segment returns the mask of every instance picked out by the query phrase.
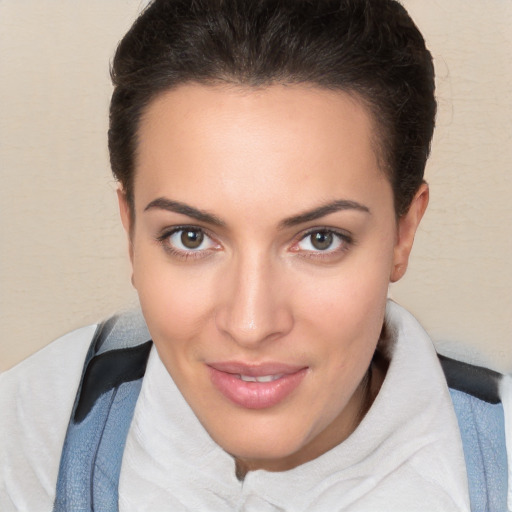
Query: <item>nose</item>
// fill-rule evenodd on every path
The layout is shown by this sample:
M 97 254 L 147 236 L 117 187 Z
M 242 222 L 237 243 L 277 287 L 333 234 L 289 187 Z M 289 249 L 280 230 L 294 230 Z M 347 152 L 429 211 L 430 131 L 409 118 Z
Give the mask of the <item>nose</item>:
M 221 287 L 221 298 L 216 313 L 217 328 L 232 339 L 238 344 L 246 348 L 256 348 L 262 343 L 285 335 L 290 332 L 293 326 L 293 317 L 290 298 L 287 288 L 283 286 L 282 271 L 267 258 L 255 255 L 244 258 L 240 258 L 236 263 L 232 262 L 228 271 L 223 275 Z

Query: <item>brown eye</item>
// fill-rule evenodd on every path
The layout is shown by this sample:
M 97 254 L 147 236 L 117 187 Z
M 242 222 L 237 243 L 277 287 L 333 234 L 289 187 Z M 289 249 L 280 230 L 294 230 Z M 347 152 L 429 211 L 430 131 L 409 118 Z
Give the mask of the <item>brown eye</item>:
M 315 230 L 312 230 L 305 234 L 301 240 L 296 245 L 294 250 L 310 254 L 315 254 L 319 255 L 322 253 L 326 255 L 342 252 L 350 246 L 353 242 L 350 236 L 330 229 L 319 229 Z
M 180 240 L 184 247 L 188 249 L 196 249 L 200 247 L 204 239 L 204 235 L 201 230 L 193 229 L 185 229 L 181 231 L 181 235 Z
M 310 236 L 311 244 L 315 249 L 322 251 L 329 249 L 333 243 L 333 233 L 326 231 L 320 231 L 312 233 L 308 236 Z
M 213 240 L 201 227 L 189 226 L 183 227 L 176 227 L 169 232 L 165 232 L 157 239 L 163 247 L 165 251 L 176 257 L 182 257 L 190 258 L 193 254 L 195 258 L 205 257 L 213 251 L 221 250 L 221 245 Z

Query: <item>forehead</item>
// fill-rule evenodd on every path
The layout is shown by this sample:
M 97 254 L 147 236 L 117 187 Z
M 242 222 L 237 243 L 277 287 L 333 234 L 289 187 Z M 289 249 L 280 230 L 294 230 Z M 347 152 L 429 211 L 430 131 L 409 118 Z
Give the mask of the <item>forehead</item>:
M 135 201 L 145 202 L 165 194 L 180 200 L 210 202 L 223 199 L 243 205 L 251 203 L 260 196 L 279 201 L 285 193 L 304 201 L 311 197 L 321 201 L 331 200 L 333 196 L 357 195 L 383 186 L 387 180 L 380 167 L 375 148 L 372 116 L 362 102 L 347 93 L 322 89 L 316 87 L 277 85 L 257 89 L 253 88 L 187 84 L 166 92 L 155 99 L 146 110 L 140 124 L 135 181 Z

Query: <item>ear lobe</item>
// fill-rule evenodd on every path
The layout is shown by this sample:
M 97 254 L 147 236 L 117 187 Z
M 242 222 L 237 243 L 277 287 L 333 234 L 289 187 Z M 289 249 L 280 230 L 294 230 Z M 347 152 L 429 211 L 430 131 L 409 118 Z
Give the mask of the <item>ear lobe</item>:
M 402 278 L 407 269 L 409 257 L 413 245 L 415 234 L 427 207 L 429 199 L 429 190 L 428 185 L 424 182 L 420 187 L 414 197 L 408 210 L 403 216 L 398 219 L 397 239 L 394 250 L 393 265 L 390 276 L 390 282 L 395 282 Z

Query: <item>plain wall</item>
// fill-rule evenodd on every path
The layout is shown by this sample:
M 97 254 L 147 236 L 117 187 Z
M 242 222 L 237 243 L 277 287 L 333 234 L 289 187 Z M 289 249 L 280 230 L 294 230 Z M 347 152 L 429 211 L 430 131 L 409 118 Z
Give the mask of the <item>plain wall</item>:
M 1 0 L 0 11 L 0 370 L 6 369 L 69 330 L 98 320 L 137 301 L 131 287 L 125 237 L 118 218 L 114 181 L 110 173 L 106 146 L 107 112 L 111 89 L 107 67 L 116 45 L 144 3 L 137 0 Z M 424 34 L 436 61 L 439 108 L 437 128 L 426 176 L 431 188 L 431 204 L 417 237 L 409 270 L 403 281 L 391 287 L 390 296 L 411 310 L 429 331 L 441 352 L 503 371 L 512 372 L 512 2 L 503 0 L 408 0 L 403 2 Z

